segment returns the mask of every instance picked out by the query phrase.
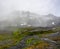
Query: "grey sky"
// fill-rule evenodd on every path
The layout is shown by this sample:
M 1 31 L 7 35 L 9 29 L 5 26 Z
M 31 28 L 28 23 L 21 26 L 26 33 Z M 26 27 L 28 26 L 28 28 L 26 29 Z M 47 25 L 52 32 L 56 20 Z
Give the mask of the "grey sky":
M 43 14 L 41 15 L 51 13 L 55 15 L 60 16 L 60 0 L 0 0 L 0 17 L 7 14 L 12 11 L 16 10 L 20 10 L 29 11 L 39 14 Z

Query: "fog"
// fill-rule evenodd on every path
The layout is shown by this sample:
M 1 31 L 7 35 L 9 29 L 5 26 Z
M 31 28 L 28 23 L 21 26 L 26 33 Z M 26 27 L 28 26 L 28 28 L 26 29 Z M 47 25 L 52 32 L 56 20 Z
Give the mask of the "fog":
M 19 11 L 29 11 L 34 13 L 36 13 L 41 15 L 43 15 L 43 14 L 48 14 L 51 13 L 55 15 L 58 15 L 59 16 L 59 13 L 58 13 L 58 7 L 57 7 L 57 3 L 60 2 L 58 0 L 0 0 L 0 19 L 1 17 L 5 17 L 5 15 L 7 15 L 12 12 L 12 11 L 19 10 Z M 56 7 L 57 7 L 57 8 Z M 56 9 L 57 9 L 57 10 Z M 58 14 L 57 14 L 58 13 Z
M 19 25 L 20 26 L 21 25 L 25 25 L 32 26 L 30 25 L 35 26 L 45 26 L 43 27 L 48 26 L 57 25 L 58 24 L 59 26 L 60 22 L 60 17 L 56 18 L 58 17 L 54 17 L 56 16 L 60 16 L 60 9 L 59 11 L 60 7 L 60 1 L 58 0 L 0 0 L 0 26 L 4 27 L 5 26 L 10 26 L 8 25 L 14 26 L 15 24 L 15 27 L 17 23 L 17 27 Z M 49 14 L 50 14 L 50 15 L 49 16 Z M 20 17 L 19 18 L 19 16 L 20 16 Z

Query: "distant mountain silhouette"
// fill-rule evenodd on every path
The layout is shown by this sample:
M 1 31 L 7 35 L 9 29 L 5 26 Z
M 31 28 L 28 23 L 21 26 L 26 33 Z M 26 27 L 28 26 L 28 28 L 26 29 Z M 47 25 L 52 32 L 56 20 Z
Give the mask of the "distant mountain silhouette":
M 57 17 L 52 14 L 44 15 L 40 15 L 33 13 L 32 13 L 28 11 L 13 11 L 13 12 L 6 16 L 8 17 L 4 20 L 0 21 L 0 27 L 1 29 L 9 26 L 22 27 L 27 27 L 31 26 L 36 27 L 49 27 L 56 26 L 60 25 L 60 17 Z

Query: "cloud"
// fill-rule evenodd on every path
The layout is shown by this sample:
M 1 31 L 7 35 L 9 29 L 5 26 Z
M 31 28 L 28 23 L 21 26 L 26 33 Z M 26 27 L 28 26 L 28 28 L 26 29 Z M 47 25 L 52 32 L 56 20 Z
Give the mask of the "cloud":
M 56 12 L 55 9 L 56 11 L 55 4 L 57 0 L 0 0 L 0 16 L 3 15 L 5 15 L 14 10 L 19 10 L 30 11 L 38 14 L 42 14 L 55 13 Z

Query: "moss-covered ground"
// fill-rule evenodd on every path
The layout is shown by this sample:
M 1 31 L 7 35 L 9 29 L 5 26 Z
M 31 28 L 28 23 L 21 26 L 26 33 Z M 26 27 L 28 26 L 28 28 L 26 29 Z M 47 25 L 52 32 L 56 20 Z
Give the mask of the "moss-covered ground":
M 48 34 L 54 33 L 60 30 L 59 28 L 58 28 L 54 30 L 50 29 L 50 30 L 45 29 L 41 29 L 37 31 L 33 31 L 37 28 L 28 27 L 30 28 L 18 28 L 13 31 L 11 32 L 13 33 L 6 32 L 8 33 L 1 33 L 0 36 L 0 49 L 6 49 L 12 46 L 14 46 L 18 44 L 24 37 L 29 36 L 37 35 L 38 36 L 41 38 Z M 28 45 L 34 40 L 36 41 L 32 44 L 34 45 L 29 46 L 26 48 L 23 49 L 32 49 L 36 48 L 36 47 L 41 49 L 45 47 L 49 46 L 49 44 L 44 42 L 45 41 L 40 41 L 33 38 L 30 38 L 25 41 L 26 43 L 26 45 Z M 58 36 L 59 40 L 60 40 L 60 38 Z

